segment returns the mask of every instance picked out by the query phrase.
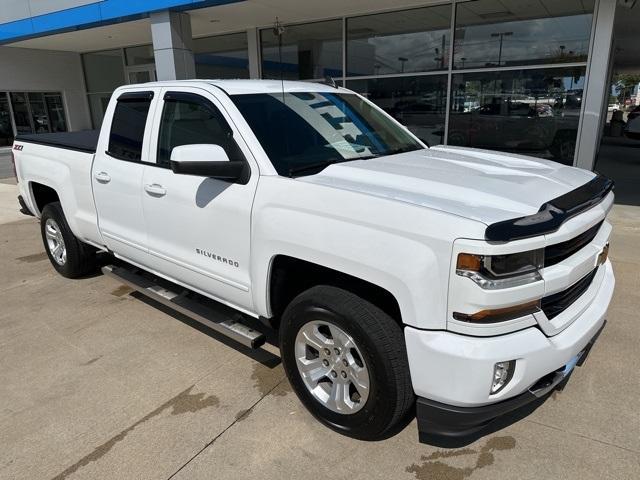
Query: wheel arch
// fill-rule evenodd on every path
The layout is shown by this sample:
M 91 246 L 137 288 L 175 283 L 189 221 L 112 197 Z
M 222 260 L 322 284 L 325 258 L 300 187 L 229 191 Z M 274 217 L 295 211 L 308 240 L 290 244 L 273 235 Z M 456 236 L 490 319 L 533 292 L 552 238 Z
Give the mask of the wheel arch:
M 57 191 L 52 187 L 39 182 L 31 181 L 29 184 L 32 201 L 37 210 L 36 215 L 41 216 L 43 209 L 47 204 L 61 201 L 60 197 Z
M 363 279 L 341 271 L 306 260 L 286 255 L 280 254 L 272 258 L 267 281 L 267 302 L 272 318 L 278 319 L 288 304 L 299 294 L 315 286 L 326 285 L 344 289 L 370 302 L 385 312 L 399 324 L 403 324 L 402 315 L 399 303 L 394 294 L 385 288 Z

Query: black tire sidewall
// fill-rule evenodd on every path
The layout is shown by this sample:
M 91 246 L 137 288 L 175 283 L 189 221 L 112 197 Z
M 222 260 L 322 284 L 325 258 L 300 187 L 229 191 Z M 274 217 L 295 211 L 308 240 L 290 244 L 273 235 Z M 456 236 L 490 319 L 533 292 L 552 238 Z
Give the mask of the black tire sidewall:
M 45 250 L 50 261 L 55 270 L 64 277 L 71 278 L 76 278 L 86 273 L 87 269 L 87 263 L 85 257 L 87 257 L 87 252 L 76 238 L 68 225 L 61 206 L 59 202 L 55 202 L 46 205 L 42 211 L 41 220 L 41 233 Z M 58 264 L 54 259 L 49 249 L 45 232 L 47 218 L 55 221 L 59 228 L 65 244 L 67 259 L 63 265 Z
M 299 399 L 316 418 L 331 428 L 353 437 L 365 439 L 374 439 L 388 429 L 388 423 L 395 410 L 396 388 L 393 372 L 385 360 L 384 354 L 368 333 L 357 323 L 349 319 L 349 312 L 341 312 L 338 305 L 328 305 L 324 302 L 307 301 L 293 302 L 283 315 L 280 334 L 280 346 L 283 365 L 288 378 Z M 330 323 L 339 327 L 353 338 L 367 366 L 370 382 L 370 391 L 365 405 L 355 414 L 340 414 L 332 411 L 321 404 L 308 390 L 298 371 L 295 355 L 295 340 L 298 332 L 303 325 L 314 320 Z

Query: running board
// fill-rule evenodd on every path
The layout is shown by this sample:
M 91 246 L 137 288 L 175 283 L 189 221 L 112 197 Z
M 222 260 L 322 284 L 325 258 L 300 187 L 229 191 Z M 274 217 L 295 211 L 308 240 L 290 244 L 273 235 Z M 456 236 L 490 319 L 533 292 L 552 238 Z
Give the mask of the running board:
M 201 296 L 185 289 L 179 292 L 173 290 L 179 290 L 183 288 L 166 281 L 155 281 L 141 270 L 136 270 L 110 265 L 102 267 L 102 273 L 123 283 L 142 294 L 244 345 L 253 349 L 258 348 L 265 343 L 265 335 L 253 329 L 242 323 L 243 315 L 230 307 Z M 159 284 L 166 284 L 167 288 Z M 202 297 L 201 301 L 196 297 Z

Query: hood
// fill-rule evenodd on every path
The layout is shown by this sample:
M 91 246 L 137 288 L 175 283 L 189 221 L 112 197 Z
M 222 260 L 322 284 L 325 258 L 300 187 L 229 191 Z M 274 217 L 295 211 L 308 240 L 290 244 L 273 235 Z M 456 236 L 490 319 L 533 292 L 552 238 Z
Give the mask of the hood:
M 302 177 L 298 180 L 382 197 L 438 210 L 490 224 L 536 213 L 544 203 L 579 187 L 595 177 L 592 172 L 541 159 L 476 149 L 438 146 L 422 150 L 372 159 L 355 161 L 332 165 L 315 175 Z

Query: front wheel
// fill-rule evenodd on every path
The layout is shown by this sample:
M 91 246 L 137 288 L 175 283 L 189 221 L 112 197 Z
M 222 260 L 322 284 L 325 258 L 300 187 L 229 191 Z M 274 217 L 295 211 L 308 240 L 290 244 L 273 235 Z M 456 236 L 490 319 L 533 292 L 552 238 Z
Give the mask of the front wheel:
M 400 325 L 376 306 L 345 290 L 328 286 L 318 286 L 305 291 L 294 299 L 284 312 L 280 328 L 280 345 L 283 364 L 288 378 L 300 400 L 317 419 L 334 430 L 349 436 L 366 440 L 382 439 L 395 430 L 407 416 L 414 402 L 403 334 Z

